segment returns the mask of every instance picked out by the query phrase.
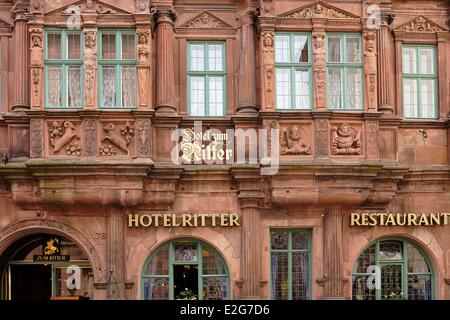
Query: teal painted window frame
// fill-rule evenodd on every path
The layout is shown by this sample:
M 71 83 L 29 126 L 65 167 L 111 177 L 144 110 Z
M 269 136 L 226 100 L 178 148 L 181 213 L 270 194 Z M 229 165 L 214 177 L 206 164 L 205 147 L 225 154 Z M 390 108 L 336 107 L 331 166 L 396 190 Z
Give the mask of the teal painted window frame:
M 403 96 L 402 103 L 404 106 L 405 92 L 404 85 L 405 79 L 410 79 L 417 80 L 417 88 L 416 86 L 417 94 L 417 117 L 408 117 L 404 116 L 405 119 L 410 119 L 414 120 L 423 119 L 429 120 L 430 119 L 438 119 L 439 117 L 438 110 L 439 112 L 438 85 L 438 76 L 437 72 L 438 68 L 438 64 L 437 49 L 435 45 L 421 45 L 403 44 L 402 49 L 402 98 Z M 426 117 L 422 116 L 421 86 L 420 84 L 422 79 L 430 80 L 434 80 L 434 117 Z M 420 69 L 421 65 L 420 62 L 419 49 L 422 48 L 428 48 L 433 49 L 433 74 L 421 74 Z M 416 67 L 417 73 L 404 73 L 404 48 L 414 48 L 416 51 Z M 404 110 L 402 114 L 405 114 Z
M 226 57 L 226 45 L 224 41 L 188 41 L 187 48 L 187 107 L 188 113 L 191 117 L 208 118 L 224 117 L 226 113 L 227 100 L 226 87 L 227 74 Z M 191 76 L 201 77 L 205 77 L 205 88 L 204 92 L 205 110 L 205 115 L 191 115 Z M 207 78 L 211 76 L 217 77 L 220 76 L 223 78 L 222 84 L 223 100 L 223 106 L 222 115 L 210 115 L 209 94 L 209 82 Z M 223 71 L 209 71 L 209 54 L 208 45 L 216 45 L 220 44 L 222 48 L 222 61 Z M 191 71 L 191 44 L 199 45 L 203 45 L 205 71 Z
M 101 29 L 98 33 L 98 86 L 99 90 L 98 95 L 98 103 L 100 109 L 118 109 L 122 110 L 127 109 L 135 109 L 137 106 L 137 86 L 138 88 L 137 71 L 136 46 L 136 31 L 133 29 Z M 122 79 L 121 72 L 123 67 L 134 67 L 135 87 L 135 104 L 132 106 L 122 106 Z M 102 99 L 103 86 L 102 85 L 102 71 L 103 67 L 115 67 L 115 95 L 116 106 L 104 106 Z M 115 53 L 116 59 L 103 59 L 102 54 L 102 36 L 106 34 L 115 34 Z M 122 34 L 132 34 L 135 38 L 135 59 L 122 59 Z
M 277 110 L 287 110 L 308 111 L 312 110 L 313 106 L 313 89 L 312 66 L 312 48 L 311 33 L 305 32 L 275 32 L 274 49 L 275 73 L 275 102 Z M 309 96 L 310 104 L 309 108 L 301 108 L 296 106 L 295 99 L 296 95 L 295 82 L 295 69 L 307 69 L 309 74 Z M 282 107 L 278 106 L 277 101 L 277 78 L 276 80 L 277 69 L 290 69 L 290 93 L 291 107 Z M 290 62 L 286 63 L 281 62 L 277 62 L 276 55 L 276 37 L 283 35 L 289 35 L 290 47 Z M 294 51 L 294 36 L 306 36 L 308 45 L 308 62 L 295 62 L 294 59 L 295 54 Z
M 404 298 L 401 300 L 408 300 L 408 275 L 430 275 L 431 283 L 431 300 L 435 299 L 435 274 L 432 263 L 426 253 L 414 243 L 405 239 L 393 237 L 385 237 L 371 243 L 362 250 L 357 257 L 354 263 L 354 268 L 357 267 L 359 257 L 367 249 L 375 244 L 375 265 L 380 266 L 384 264 L 398 264 L 402 266 L 402 290 L 404 293 Z M 402 243 L 402 259 L 398 260 L 384 260 L 380 259 L 380 242 L 398 241 Z M 408 244 L 416 249 L 424 258 L 430 271 L 428 272 L 408 272 L 408 249 L 407 251 Z M 373 273 L 352 272 L 352 288 L 353 286 L 353 276 L 373 276 Z M 381 288 L 379 289 L 375 289 L 376 300 L 381 300 Z
M 44 92 L 45 109 L 82 109 L 84 102 L 84 81 L 83 58 L 84 39 L 82 31 L 51 28 L 46 28 L 44 31 L 44 82 L 45 94 Z M 48 101 L 48 69 L 50 67 L 60 67 L 61 73 L 61 106 L 49 106 Z M 68 106 L 68 70 L 70 66 L 76 66 L 80 68 L 81 75 L 80 76 L 80 86 L 81 98 L 80 96 L 81 106 Z M 61 40 L 61 55 L 60 59 L 48 59 L 48 34 L 60 34 Z M 68 59 L 68 41 L 67 36 L 70 34 L 76 34 L 80 35 L 80 59 Z
M 274 300 L 272 284 L 272 253 L 277 252 L 281 252 L 288 253 L 288 300 L 292 300 L 292 253 L 303 252 L 308 252 L 308 274 L 309 278 L 307 281 L 308 285 L 307 294 L 306 293 L 307 299 L 305 300 L 311 300 L 312 298 L 312 236 L 312 229 L 304 228 L 271 228 L 269 231 L 269 243 L 270 253 L 269 257 L 270 275 L 270 287 L 269 287 L 271 299 Z M 272 249 L 272 242 L 271 231 L 280 232 L 288 232 L 288 249 Z M 292 249 L 292 233 L 296 231 L 308 232 L 308 249 Z
M 364 111 L 364 74 L 363 70 L 362 37 L 362 33 L 351 33 L 331 32 L 327 32 L 325 37 L 326 59 L 326 75 L 327 109 L 331 111 L 354 112 L 360 112 Z M 361 70 L 361 104 L 360 108 L 354 109 L 348 108 L 348 92 L 347 69 L 356 68 Z M 330 96 L 330 84 L 328 80 L 329 68 L 342 68 L 342 73 L 341 82 L 342 94 L 341 92 L 342 99 L 341 103 L 343 107 L 341 108 L 335 108 L 331 107 Z M 347 46 L 346 39 L 349 38 L 358 38 L 360 41 L 360 62 L 347 62 Z M 329 62 L 328 38 L 331 36 L 340 38 L 340 54 L 342 61 L 340 62 Z
M 164 243 L 157 247 L 144 263 L 144 267 L 141 276 L 141 295 L 142 299 L 145 299 L 144 294 L 144 279 L 155 278 L 169 278 L 169 300 L 174 300 L 174 278 L 173 265 L 198 265 L 198 300 L 203 300 L 203 278 L 212 277 L 227 277 L 227 296 L 224 300 L 232 299 L 231 298 L 230 273 L 229 272 L 228 266 L 225 260 L 222 256 L 220 252 L 213 247 L 199 240 L 190 238 L 178 238 Z M 218 255 L 224 265 L 226 273 L 224 274 L 203 275 L 203 259 L 202 252 L 203 248 L 208 248 Z M 151 275 L 145 274 L 149 263 L 151 262 L 154 256 L 158 254 L 159 251 L 168 246 L 169 248 L 169 259 L 168 266 L 169 274 L 163 275 Z M 175 245 L 185 243 L 196 244 L 197 261 L 186 262 L 180 261 L 178 262 L 174 260 L 174 249 Z

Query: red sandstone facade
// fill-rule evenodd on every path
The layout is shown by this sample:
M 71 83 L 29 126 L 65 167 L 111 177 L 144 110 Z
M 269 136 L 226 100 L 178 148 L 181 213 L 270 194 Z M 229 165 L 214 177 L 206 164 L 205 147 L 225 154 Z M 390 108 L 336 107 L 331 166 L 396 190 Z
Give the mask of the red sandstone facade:
M 143 291 L 141 277 L 146 260 L 163 242 L 179 238 L 194 238 L 208 244 L 220 253 L 228 267 L 230 298 L 271 299 L 271 229 L 307 229 L 311 231 L 310 299 L 335 298 L 352 299 L 352 270 L 361 252 L 374 241 L 388 237 L 406 239 L 420 248 L 428 258 L 433 270 L 433 299 L 450 299 L 450 226 L 350 227 L 350 212 L 450 212 L 450 77 L 449 5 L 444 1 L 374 1 L 381 10 L 381 26 L 377 29 L 367 28 L 366 1 L 235 1 L 191 0 L 81 1 L 4 1 L 0 2 L 1 89 L 0 98 L 0 153 L 8 155 L 9 163 L 0 165 L 0 252 L 2 269 L 7 263 L 6 251 L 19 239 L 37 233 L 55 234 L 71 240 L 80 247 L 89 261 L 93 273 L 92 299 L 112 298 L 108 292 L 109 274 L 113 271 L 121 299 L 141 299 Z M 271 176 L 261 175 L 259 164 L 217 166 L 213 165 L 174 165 L 170 156 L 173 145 L 171 134 L 176 128 L 190 128 L 198 118 L 189 114 L 187 47 L 192 40 L 224 42 L 226 95 L 224 116 L 203 118 L 203 124 L 222 129 L 277 128 L 289 139 L 291 127 L 296 126 L 309 146 L 308 151 L 281 152 L 279 173 Z M 46 104 L 46 30 L 53 28 L 67 29 L 68 7 L 80 4 L 80 26 L 83 37 L 81 108 L 49 108 Z M 100 107 L 101 83 L 100 78 L 99 34 L 103 29 L 131 29 L 136 35 L 136 104 L 134 108 L 104 109 Z M 329 110 L 325 37 L 331 32 L 360 34 L 361 38 L 363 110 L 350 112 Z M 276 69 L 274 39 L 279 32 L 309 33 L 311 41 L 311 108 L 307 110 L 281 110 L 277 108 Z M 433 45 L 437 62 L 436 119 L 405 119 L 402 83 L 402 45 Z M 128 228 L 128 214 L 133 212 L 186 213 L 220 213 L 225 211 L 240 214 L 241 228 Z M 355 133 L 350 147 L 343 147 L 340 130 L 346 126 Z M 109 139 L 116 151 L 112 154 L 104 148 Z

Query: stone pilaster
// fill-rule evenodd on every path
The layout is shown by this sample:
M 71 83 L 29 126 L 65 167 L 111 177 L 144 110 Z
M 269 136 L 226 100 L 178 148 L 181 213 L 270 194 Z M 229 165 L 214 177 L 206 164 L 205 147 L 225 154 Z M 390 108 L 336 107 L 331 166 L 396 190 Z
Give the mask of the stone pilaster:
M 365 89 L 365 98 L 366 96 L 365 105 L 366 103 L 365 110 L 369 112 L 377 112 L 377 85 L 378 87 L 377 77 L 376 36 L 376 32 L 371 30 L 366 30 L 363 32 L 363 36 L 364 58 L 363 62 L 364 64 L 364 73 L 365 79 L 364 83 Z
M 176 113 L 177 109 L 174 104 L 175 89 L 174 70 L 174 58 L 173 45 L 174 33 L 173 29 L 175 16 L 173 12 L 169 10 L 158 10 L 156 19 L 157 57 L 157 94 L 156 113 Z
M 98 32 L 96 24 L 97 17 L 96 13 L 87 12 L 83 14 L 84 46 L 84 91 L 85 109 L 95 109 L 97 106 L 98 84 L 98 57 L 97 53 L 98 43 L 102 39 L 98 39 Z
M 151 106 L 152 87 L 151 74 L 151 32 L 150 27 L 139 27 L 137 30 L 137 44 L 138 42 L 137 48 L 138 62 L 137 66 L 138 72 L 138 108 L 143 108 L 145 109 Z
M 125 221 L 121 209 L 117 209 L 113 208 L 108 212 L 107 221 L 107 262 L 109 278 L 108 283 L 108 299 L 126 299 L 125 294 L 125 286 L 124 282 L 125 277 L 124 254 L 124 245 L 125 239 L 124 235 Z
M 29 26 L 30 42 L 30 77 L 31 81 L 30 92 L 31 108 L 36 110 L 43 109 L 42 97 L 43 87 L 43 64 L 44 59 L 43 54 L 43 29 L 42 25 L 33 25 L 35 24 Z
M 269 29 L 261 31 L 260 47 L 262 66 L 261 78 L 262 80 L 262 109 L 268 111 L 275 109 L 275 79 L 274 56 L 274 31 Z
M 325 23 L 326 19 L 322 18 L 313 18 L 313 46 L 312 50 L 313 54 L 313 74 L 314 80 L 312 85 L 314 85 L 314 104 L 313 108 L 317 111 L 326 111 L 326 71 L 325 36 Z
M 393 107 L 395 103 L 394 98 L 394 88 L 391 83 L 394 83 L 393 71 L 395 67 L 393 63 L 393 55 L 390 56 L 393 50 L 390 39 L 390 25 L 393 19 L 393 14 L 390 12 L 382 12 L 380 29 L 377 30 L 378 40 L 377 44 L 378 72 L 379 72 L 378 83 L 379 111 L 389 114 L 393 114 Z

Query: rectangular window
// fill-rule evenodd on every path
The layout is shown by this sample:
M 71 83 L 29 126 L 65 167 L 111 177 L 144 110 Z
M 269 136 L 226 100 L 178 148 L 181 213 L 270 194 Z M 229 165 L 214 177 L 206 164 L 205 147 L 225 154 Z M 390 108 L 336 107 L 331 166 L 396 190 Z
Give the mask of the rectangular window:
M 403 79 L 403 108 L 405 118 L 421 118 L 426 119 L 433 118 L 437 118 L 437 75 L 436 52 L 436 47 L 428 45 L 404 45 L 402 49 Z
M 327 33 L 327 104 L 329 109 L 340 110 L 347 110 L 352 111 L 363 110 L 363 72 L 361 40 L 361 35 L 356 33 L 348 33 L 344 34 L 338 33 Z
M 271 250 L 271 298 L 275 300 L 304 300 L 311 299 L 310 269 L 311 259 L 311 234 L 310 230 L 304 229 L 293 230 L 277 229 L 271 229 L 271 241 L 270 246 Z
M 136 51 L 135 32 L 132 30 L 104 30 L 99 32 L 99 40 L 100 45 L 99 52 L 99 102 L 101 108 L 132 108 L 136 107 L 137 99 Z
M 83 79 L 82 40 L 82 32 L 65 30 L 53 30 L 49 29 L 45 31 L 45 51 L 44 55 L 45 59 L 45 108 L 81 108 L 83 101 L 83 88 L 82 83 Z
M 190 42 L 188 45 L 188 109 L 190 116 L 224 116 L 226 103 L 226 88 L 225 90 L 226 83 L 225 44 L 222 42 Z
M 309 34 L 297 33 L 275 33 L 275 66 L 276 70 L 275 74 L 276 86 L 276 103 L 277 109 L 312 109 L 311 63 L 311 38 Z

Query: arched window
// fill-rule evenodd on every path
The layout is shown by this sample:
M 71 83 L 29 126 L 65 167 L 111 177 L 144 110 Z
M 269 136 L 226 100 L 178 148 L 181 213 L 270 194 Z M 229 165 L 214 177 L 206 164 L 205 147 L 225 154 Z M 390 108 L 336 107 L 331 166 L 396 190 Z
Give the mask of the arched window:
M 144 300 L 187 299 L 198 300 L 215 300 L 230 299 L 229 275 L 227 267 L 222 257 L 216 250 L 204 243 L 190 239 L 183 239 L 167 242 L 162 245 L 150 256 L 145 265 L 142 276 L 142 294 Z
M 372 244 L 363 251 L 357 259 L 353 268 L 352 277 L 352 294 L 353 300 L 429 300 L 433 299 L 433 275 L 432 266 L 422 251 L 409 241 L 396 239 L 382 239 Z M 381 283 L 377 288 L 377 282 Z

